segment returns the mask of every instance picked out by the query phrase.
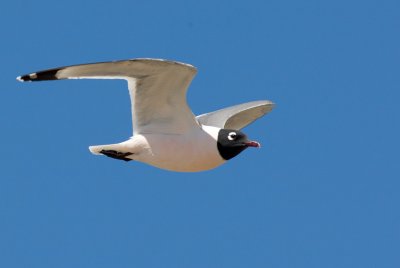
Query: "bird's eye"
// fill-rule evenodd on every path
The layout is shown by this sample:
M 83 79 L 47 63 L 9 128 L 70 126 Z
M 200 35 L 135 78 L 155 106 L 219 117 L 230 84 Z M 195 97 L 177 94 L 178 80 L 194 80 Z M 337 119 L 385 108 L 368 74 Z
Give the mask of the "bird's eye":
M 235 132 L 230 132 L 228 135 L 228 139 L 232 141 L 236 139 L 237 135 Z

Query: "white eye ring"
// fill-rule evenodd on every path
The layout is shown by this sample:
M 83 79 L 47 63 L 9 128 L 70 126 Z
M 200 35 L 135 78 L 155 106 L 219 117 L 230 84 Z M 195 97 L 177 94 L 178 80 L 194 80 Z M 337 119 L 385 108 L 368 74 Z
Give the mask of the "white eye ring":
M 236 139 L 237 134 L 234 132 L 230 132 L 228 135 L 228 139 L 232 141 Z

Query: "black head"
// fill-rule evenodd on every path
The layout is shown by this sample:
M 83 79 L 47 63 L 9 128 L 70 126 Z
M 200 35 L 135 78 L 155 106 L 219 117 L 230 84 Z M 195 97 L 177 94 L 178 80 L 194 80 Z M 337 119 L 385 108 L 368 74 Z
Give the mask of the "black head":
M 246 135 L 242 132 L 237 130 L 227 129 L 221 129 L 218 134 L 218 138 L 217 142 L 218 150 L 223 159 L 228 160 L 234 157 L 240 153 L 244 150 L 249 147 L 260 147 L 260 143 L 253 141 L 249 141 Z

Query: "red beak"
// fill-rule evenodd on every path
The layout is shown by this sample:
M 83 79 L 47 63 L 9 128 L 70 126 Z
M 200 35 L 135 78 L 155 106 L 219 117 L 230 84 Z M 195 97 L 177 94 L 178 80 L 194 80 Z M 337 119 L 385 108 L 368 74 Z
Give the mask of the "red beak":
M 259 148 L 261 147 L 260 143 L 259 143 L 255 141 L 249 141 L 245 142 L 245 145 L 249 147 L 254 147 Z

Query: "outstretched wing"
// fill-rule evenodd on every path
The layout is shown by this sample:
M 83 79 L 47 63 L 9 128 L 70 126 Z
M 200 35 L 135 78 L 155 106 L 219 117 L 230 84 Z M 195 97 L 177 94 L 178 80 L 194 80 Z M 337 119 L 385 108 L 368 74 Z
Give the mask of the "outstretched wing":
M 257 119 L 263 116 L 272 110 L 274 106 L 274 103 L 266 100 L 267 101 L 258 101 L 250 102 L 229 107 L 209 113 L 203 114 L 196 117 L 200 124 L 229 129 L 235 129 L 239 130 L 248 125 Z
M 123 79 L 127 80 L 131 99 L 132 111 L 132 116 L 134 133 L 153 133 L 176 134 L 183 133 L 194 127 L 198 127 L 198 124 L 186 101 L 186 93 L 188 87 L 196 73 L 196 68 L 190 65 L 178 62 L 155 59 L 133 59 L 129 60 L 86 64 L 56 68 L 21 76 L 16 79 L 22 81 L 33 81 L 86 78 L 93 79 Z

